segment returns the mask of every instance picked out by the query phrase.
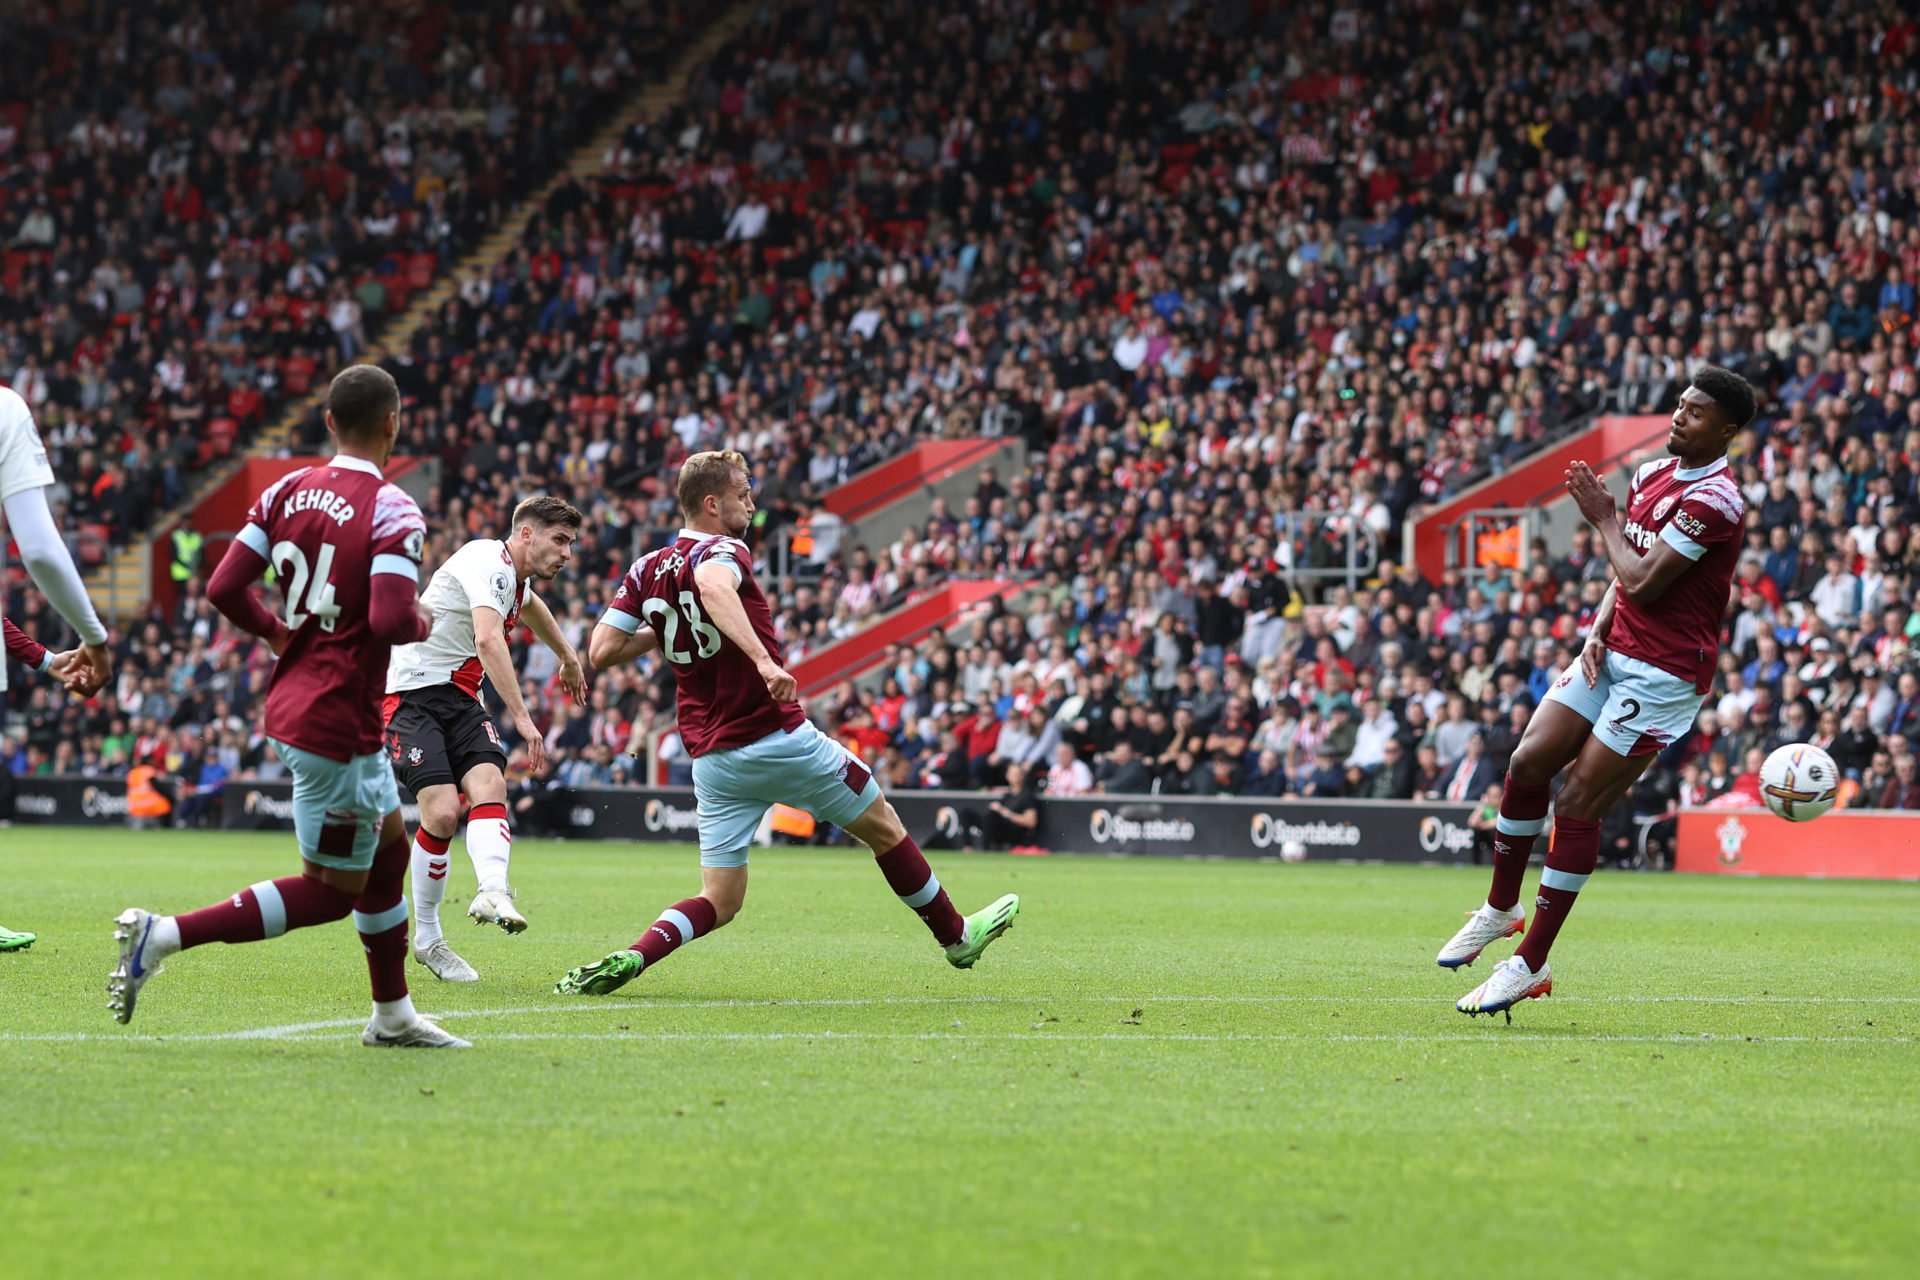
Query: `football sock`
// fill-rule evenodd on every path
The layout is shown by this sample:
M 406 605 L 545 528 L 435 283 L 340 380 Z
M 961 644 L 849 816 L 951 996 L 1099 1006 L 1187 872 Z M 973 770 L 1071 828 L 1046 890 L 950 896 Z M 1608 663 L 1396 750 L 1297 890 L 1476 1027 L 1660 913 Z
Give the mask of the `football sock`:
M 1579 893 L 1598 863 L 1601 824 L 1598 820 L 1558 818 L 1555 825 L 1555 836 L 1541 878 L 1531 926 L 1517 953 L 1536 974 L 1543 967 L 1555 939 Z
M 484 803 L 474 805 L 469 812 L 466 836 L 466 845 L 475 870 L 480 891 L 509 891 L 508 868 L 512 838 L 505 803 Z
M 627 949 L 643 955 L 649 968 L 685 944 L 718 928 L 717 913 L 712 903 L 703 896 L 680 901 L 665 910 L 651 927 Z
M 411 873 L 415 919 L 414 938 L 416 948 L 440 939 L 442 935 L 438 915 L 447 888 L 449 836 L 435 835 L 422 826 L 417 829 L 411 849 Z
M 280 936 L 290 930 L 344 919 L 354 905 L 354 895 L 305 876 L 291 876 L 255 884 L 219 903 L 175 917 L 181 950 L 216 942 L 242 943 Z
M 410 859 L 409 844 L 402 838 L 379 847 L 366 883 L 353 904 L 352 914 L 355 928 L 359 932 L 367 961 L 373 998 L 376 1004 L 393 1003 L 409 998 L 404 969 L 407 950 L 407 902 L 403 891 Z
M 1535 841 L 1544 828 L 1550 795 L 1549 786 L 1528 786 L 1517 783 L 1507 774 L 1496 829 L 1492 883 L 1487 899 L 1488 906 L 1502 912 L 1516 906 Z
M 876 862 L 889 885 L 902 902 L 917 913 L 941 945 L 950 946 L 960 941 L 964 933 L 965 921 L 955 908 L 911 836 L 907 836 L 891 850 L 876 855 Z
M 390 1032 L 401 1031 L 416 1021 L 419 1016 L 409 995 L 404 994 L 394 1001 L 375 1001 L 373 1021 L 380 1030 Z

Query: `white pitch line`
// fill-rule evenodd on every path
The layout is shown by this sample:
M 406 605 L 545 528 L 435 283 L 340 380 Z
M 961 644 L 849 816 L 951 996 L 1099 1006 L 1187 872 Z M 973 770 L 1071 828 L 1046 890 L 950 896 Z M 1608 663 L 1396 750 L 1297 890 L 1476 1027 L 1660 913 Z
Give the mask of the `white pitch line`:
M 1228 1043 L 1453 1043 L 1496 1044 L 1504 1042 L 1484 1034 L 1349 1034 L 1317 1035 L 1309 1033 L 1246 1034 L 1226 1033 L 992 1033 L 980 1035 L 946 1032 L 910 1033 L 813 1031 L 809 1032 L 665 1032 L 654 1034 L 638 1032 L 557 1032 L 489 1033 L 484 1041 L 663 1041 L 708 1042 L 800 1041 L 815 1042 L 860 1041 L 964 1041 L 1077 1042 L 1136 1041 Z M 1572 1043 L 1748 1044 L 1802 1044 L 1915 1043 L 1914 1037 L 1815 1036 L 1615 1035 L 1566 1036 L 1519 1033 L 1521 1043 L 1558 1045 Z M 304 1035 L 289 1039 L 319 1041 L 322 1037 Z
M 1520 1044 L 1637 1043 L 1683 1045 L 1854 1044 L 1916 1044 L 1913 1036 L 1757 1036 L 1706 1034 L 1595 1035 L 1567 1036 L 1535 1032 L 1332 1034 L 1296 1033 L 1057 1033 L 849 1032 L 821 1030 L 768 1032 L 506 1032 L 484 1035 L 482 1044 L 498 1041 L 773 1042 L 903 1041 L 914 1042 L 1127 1042 L 1282 1043 Z M 0 1034 L 0 1042 L 152 1043 L 250 1039 L 267 1039 L 297 1043 L 330 1043 L 337 1037 L 312 1033 L 332 1028 L 361 1025 L 360 1019 L 336 1024 L 313 1023 L 251 1031 L 172 1036 L 100 1033 Z
M 1056 1000 L 999 996 L 820 998 L 786 1000 L 670 1000 L 610 1004 L 598 1001 L 440 1012 L 429 1015 L 441 1019 L 511 1018 L 576 1012 L 634 1016 L 657 1010 L 873 1007 L 872 1006 L 1004 1006 L 1044 1011 L 1048 1007 L 1071 1008 L 1074 1004 L 1132 1004 L 1162 1012 L 1182 1004 L 1258 1005 L 1333 1004 L 1333 1005 L 1433 1005 L 1445 997 L 1359 995 L 1222 996 L 1222 995 L 1128 997 L 1128 996 L 1068 996 Z M 319 1039 L 306 1033 L 364 1026 L 365 1017 L 301 1022 L 217 1032 L 154 1035 L 141 1033 L 0 1033 L 0 1042 L 206 1042 Z M 1581 1004 L 1703 1004 L 1703 1005 L 1797 1004 L 1870 1005 L 1920 1003 L 1920 997 L 1730 996 L 1730 997 L 1630 996 L 1555 997 L 1555 1008 Z M 730 1034 L 749 1039 L 843 1037 L 857 1033 L 632 1033 L 631 1039 L 725 1039 Z M 523 1033 L 519 1038 L 583 1038 L 591 1033 Z M 1260 1034 L 1228 1034 L 1216 1038 L 1260 1040 Z M 914 1038 L 914 1033 L 858 1033 L 879 1038 L 894 1034 Z M 1892 1042 L 1890 1037 L 1858 1037 L 1861 1042 Z M 1843 1037 L 1815 1038 L 1818 1042 L 1850 1043 Z M 1766 1037 L 1775 1042 L 1793 1042 L 1793 1037 Z M 1388 1034 L 1373 1041 L 1391 1041 L 1402 1037 Z M 1679 1035 L 1676 1042 L 1690 1042 L 1697 1037 Z M 1326 1040 L 1330 1038 L 1303 1034 L 1305 1040 Z M 1142 1039 L 1122 1034 L 1114 1038 Z

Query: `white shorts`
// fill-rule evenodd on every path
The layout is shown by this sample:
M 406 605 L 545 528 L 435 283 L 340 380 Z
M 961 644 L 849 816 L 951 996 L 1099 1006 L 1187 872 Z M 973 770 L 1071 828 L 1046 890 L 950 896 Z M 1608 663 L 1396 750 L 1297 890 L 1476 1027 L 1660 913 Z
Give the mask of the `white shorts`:
M 1595 687 L 1589 688 L 1577 660 L 1557 677 L 1545 699 L 1567 706 L 1592 724 L 1594 735 L 1623 758 L 1653 754 L 1692 731 L 1705 696 L 1696 692 L 1692 682 L 1609 648 Z
M 881 795 L 879 784 L 847 748 L 807 722 L 791 731 L 780 731 L 741 747 L 708 753 L 695 759 L 692 767 L 697 806 L 701 866 L 734 867 L 746 865 L 749 846 L 765 812 L 776 802 L 804 810 L 819 819 L 844 828 L 864 813 Z

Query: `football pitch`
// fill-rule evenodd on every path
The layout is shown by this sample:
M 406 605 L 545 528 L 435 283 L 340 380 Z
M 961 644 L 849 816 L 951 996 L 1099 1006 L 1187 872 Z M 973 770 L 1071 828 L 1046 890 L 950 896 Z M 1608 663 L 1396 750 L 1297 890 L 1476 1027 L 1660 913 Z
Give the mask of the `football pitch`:
M 41 935 L 31 952 L 0 956 L 0 1260 L 9 1275 L 1049 1276 L 1456 1276 L 1539 1268 L 1552 1275 L 1904 1275 L 1920 1247 L 1920 891 L 1913 886 L 1598 874 L 1555 951 L 1557 993 L 1501 1019 L 1465 1019 L 1451 1005 L 1489 962 L 1453 976 L 1431 958 L 1486 888 L 1481 870 L 932 854 L 963 912 L 1011 889 L 1025 898 L 1018 925 L 970 973 L 954 972 L 855 850 L 757 850 L 746 912 L 611 998 L 556 997 L 556 976 L 625 943 L 698 882 L 689 846 L 517 842 L 513 870 L 531 931 L 514 938 L 463 920 L 472 872 L 457 849 L 448 933 L 483 981 L 450 988 L 409 964 L 417 1003 L 476 1044 L 470 1053 L 362 1049 L 365 967 L 347 923 L 250 946 L 205 948 L 171 960 L 124 1029 L 105 1010 L 112 915 L 126 904 L 184 911 L 293 868 L 286 836 L 0 830 L 0 923 Z

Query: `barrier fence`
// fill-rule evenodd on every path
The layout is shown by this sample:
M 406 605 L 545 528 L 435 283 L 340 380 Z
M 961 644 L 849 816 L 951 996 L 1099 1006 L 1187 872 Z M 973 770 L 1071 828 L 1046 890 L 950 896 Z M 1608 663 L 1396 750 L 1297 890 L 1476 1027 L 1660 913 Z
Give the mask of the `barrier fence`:
M 1297 842 L 1311 859 L 1401 863 L 1465 863 L 1472 860 L 1474 834 L 1466 823 L 1473 806 L 1429 803 L 1096 796 L 1043 799 L 1032 844 L 1052 851 L 1183 857 L 1279 858 L 1285 845 Z M 1679 817 L 1676 869 L 1682 872 L 1920 880 L 1920 813 L 1836 812 L 1820 819 L 1819 839 L 1761 809 L 1684 811 Z M 514 818 L 528 834 L 574 839 L 695 842 L 698 818 L 692 788 L 652 788 L 560 788 L 538 793 L 534 806 Z M 128 806 L 123 782 L 58 776 L 16 779 L 14 818 L 20 824 L 126 825 Z M 291 785 L 285 781 L 228 782 L 219 807 L 219 826 L 231 830 L 291 831 Z M 974 792 L 906 791 L 889 795 L 910 833 L 924 842 L 977 818 L 992 797 Z M 403 813 L 410 824 L 418 819 L 403 790 Z
M 1397 802 L 1283 801 L 1228 798 L 1189 799 L 1118 796 L 1044 799 L 1031 843 L 1054 851 L 1135 855 L 1278 858 L 1288 842 L 1297 842 L 1310 858 L 1416 863 L 1470 861 L 1473 841 L 1468 805 Z M 539 793 L 531 810 L 515 814 L 515 823 L 531 834 L 573 839 L 695 841 L 698 817 L 692 788 L 560 788 Z M 124 825 L 127 818 L 125 787 L 113 781 L 71 777 L 19 778 L 14 813 L 20 823 Z M 226 785 L 219 809 L 219 826 L 232 830 L 291 831 L 291 787 L 288 782 L 234 780 Z M 927 838 L 969 813 L 982 811 L 991 797 L 974 792 L 906 791 L 888 797 L 915 838 Z M 410 823 L 417 818 L 411 803 L 402 806 Z

